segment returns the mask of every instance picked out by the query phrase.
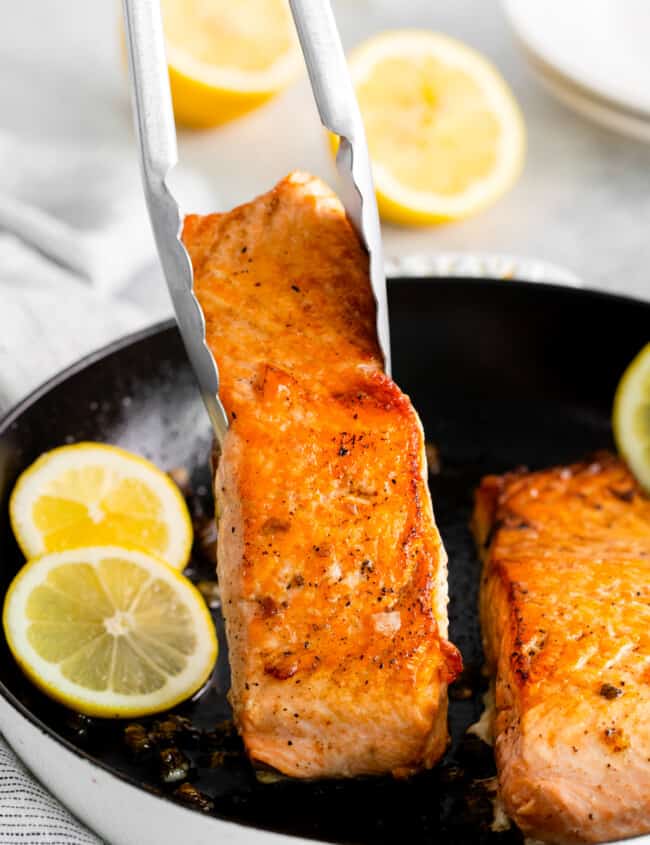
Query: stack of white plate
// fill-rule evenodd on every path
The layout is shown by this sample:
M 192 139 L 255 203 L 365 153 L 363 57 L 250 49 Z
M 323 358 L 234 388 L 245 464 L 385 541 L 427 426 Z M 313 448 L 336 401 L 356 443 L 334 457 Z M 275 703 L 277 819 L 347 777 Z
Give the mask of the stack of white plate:
M 584 115 L 608 127 L 645 141 L 650 141 L 650 0 L 537 0 L 502 0 L 505 12 L 527 57 L 542 82 L 561 100 Z

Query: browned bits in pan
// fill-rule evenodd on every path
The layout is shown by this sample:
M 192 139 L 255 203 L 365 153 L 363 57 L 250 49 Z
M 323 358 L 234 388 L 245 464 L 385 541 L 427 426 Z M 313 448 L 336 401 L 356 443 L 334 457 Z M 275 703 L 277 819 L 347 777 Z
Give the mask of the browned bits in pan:
M 440 452 L 437 446 L 428 441 L 425 444 L 425 450 L 429 475 L 436 476 L 440 474 L 441 470 L 441 465 Z
M 184 466 L 180 466 L 170 469 L 167 474 L 175 484 L 176 484 L 183 496 L 187 497 L 191 493 L 189 471 Z
M 126 726 L 124 733 L 124 742 L 131 753 L 136 757 L 141 756 L 152 750 L 155 745 L 144 726 L 138 723 L 134 723 Z
M 217 581 L 206 580 L 202 580 L 197 582 L 196 586 L 204 599 L 209 609 L 218 609 L 221 605 L 220 587 Z
M 194 809 L 207 813 L 211 812 L 214 808 L 214 802 L 205 794 L 189 783 L 184 783 L 174 790 L 173 795 L 178 801 Z
M 171 747 L 159 750 L 159 767 L 160 777 L 163 782 L 167 784 L 175 783 L 187 778 L 191 767 L 190 761 L 182 751 L 175 747 Z

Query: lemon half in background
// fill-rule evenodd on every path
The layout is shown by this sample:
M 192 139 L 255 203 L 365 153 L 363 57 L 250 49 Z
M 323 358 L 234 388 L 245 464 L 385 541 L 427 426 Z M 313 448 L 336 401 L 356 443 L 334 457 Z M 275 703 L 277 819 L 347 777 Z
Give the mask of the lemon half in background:
M 256 108 L 291 83 L 302 66 L 302 59 L 289 6 L 287 0 L 162 0 L 162 11 L 174 112 L 178 123 L 192 127 L 209 127 L 221 124 Z
M 516 180 L 522 168 L 525 150 L 525 130 L 520 110 L 504 80 L 495 68 L 477 52 L 458 41 L 434 32 L 406 30 L 383 33 L 366 41 L 350 54 L 349 63 L 367 134 L 380 213 L 385 220 L 403 224 L 425 224 L 464 218 L 495 202 Z
M 190 516 L 184 499 L 173 481 L 153 464 L 141 457 L 114 446 L 88 442 L 57 448 L 45 453 L 20 475 L 10 498 L 10 516 L 12 528 L 22 551 L 28 559 L 50 552 L 76 547 L 103 544 L 123 545 L 150 553 L 164 560 L 176 569 L 183 569 L 189 558 L 193 534 Z
M 650 493 L 650 342 L 638 354 L 626 369 L 618 385 L 615 395 L 612 420 L 614 436 L 618 450 L 643 488 Z
M 136 717 L 167 710 L 194 694 L 208 680 L 216 660 L 217 642 L 214 626 L 202 596 L 186 578 L 165 563 L 139 551 L 113 546 L 97 546 L 55 552 L 28 562 L 14 579 L 4 600 L 3 627 L 11 651 L 22 670 L 46 694 L 78 712 L 101 717 Z

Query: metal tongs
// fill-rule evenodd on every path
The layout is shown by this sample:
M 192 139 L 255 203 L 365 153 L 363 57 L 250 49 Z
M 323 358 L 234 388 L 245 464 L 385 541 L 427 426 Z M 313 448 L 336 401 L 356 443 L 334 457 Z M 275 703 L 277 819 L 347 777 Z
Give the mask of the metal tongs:
M 166 182 L 178 159 L 175 128 L 169 84 L 159 0 L 123 0 L 134 111 L 145 195 L 158 252 L 175 311 L 177 323 L 217 440 L 221 445 L 228 428 L 228 418 L 219 396 L 219 369 L 206 342 L 204 315 L 194 294 L 192 263 L 181 240 L 182 216 L 178 205 Z M 341 179 L 341 197 L 347 213 L 369 253 L 371 283 L 376 303 L 378 337 L 386 370 L 390 374 L 390 344 L 387 301 L 379 221 L 364 129 L 329 0 L 289 0 L 321 120 L 325 127 L 340 137 L 337 166 Z
M 389 320 L 380 226 L 366 137 L 355 93 L 352 84 L 336 23 L 329 0 L 289 0 L 321 122 L 325 128 L 338 135 L 340 139 L 336 162 L 340 180 L 340 196 L 347 213 L 369 254 L 371 284 L 376 304 L 377 335 L 384 360 L 385 371 L 390 375 L 391 367 Z

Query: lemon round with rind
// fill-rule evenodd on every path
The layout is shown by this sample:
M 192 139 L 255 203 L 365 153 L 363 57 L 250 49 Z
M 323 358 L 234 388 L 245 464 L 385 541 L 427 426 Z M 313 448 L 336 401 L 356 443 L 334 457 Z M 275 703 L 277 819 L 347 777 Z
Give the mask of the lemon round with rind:
M 204 600 L 192 583 L 163 561 L 134 549 L 111 546 L 97 546 L 52 553 L 28 562 L 12 581 L 4 602 L 3 625 L 9 648 L 24 673 L 48 696 L 86 715 L 110 718 L 133 718 L 168 710 L 195 694 L 211 676 L 218 650 L 214 626 Z
M 22 551 L 28 559 L 53 551 L 82 546 L 112 543 L 135 547 L 162 558 L 177 569 L 183 569 L 189 558 L 193 536 L 191 520 L 184 498 L 170 477 L 146 459 L 113 445 L 89 442 L 55 448 L 43 454 L 21 474 L 11 494 L 9 507 L 12 527 Z
M 187 0 L 164 0 L 162 6 L 171 89 L 176 119 L 182 125 L 198 128 L 206 128 L 222 124 L 254 109 L 288 86 L 295 78 L 302 66 L 302 60 L 288 3 L 284 0 L 246 0 L 238 3 L 192 0 L 188 8 Z
M 628 366 L 620 380 L 615 393 L 612 421 L 614 436 L 618 450 L 643 488 L 650 494 L 650 342 L 645 345 Z
M 521 171 L 525 155 L 525 128 L 520 109 L 502 76 L 485 58 L 467 45 L 439 33 L 416 30 L 399 30 L 379 34 L 353 50 L 349 58 L 351 73 L 360 103 L 370 150 L 379 210 L 383 219 L 400 224 L 422 225 L 465 218 L 492 204 L 514 184 Z

